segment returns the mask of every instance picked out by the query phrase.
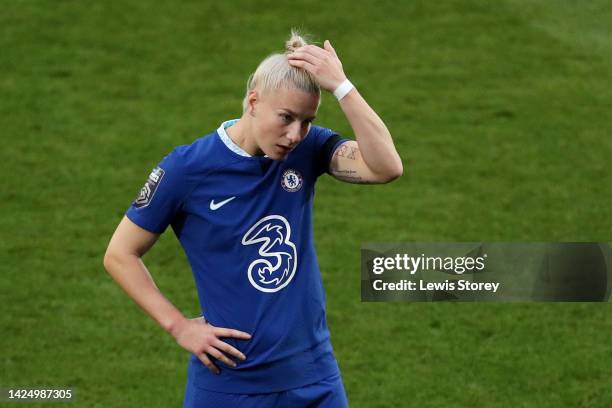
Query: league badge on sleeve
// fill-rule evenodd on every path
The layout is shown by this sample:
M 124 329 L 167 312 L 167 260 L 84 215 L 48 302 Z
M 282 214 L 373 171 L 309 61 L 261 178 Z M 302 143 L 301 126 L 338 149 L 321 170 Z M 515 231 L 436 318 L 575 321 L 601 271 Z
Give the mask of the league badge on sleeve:
M 303 181 L 302 175 L 297 171 L 293 169 L 287 169 L 282 175 L 281 182 L 282 188 L 289 192 L 297 192 L 302 187 Z
M 164 174 L 164 170 L 160 167 L 156 167 L 150 174 L 147 181 L 141 190 L 138 196 L 133 203 L 134 208 L 142 208 L 147 206 L 151 201 L 162 179 Z

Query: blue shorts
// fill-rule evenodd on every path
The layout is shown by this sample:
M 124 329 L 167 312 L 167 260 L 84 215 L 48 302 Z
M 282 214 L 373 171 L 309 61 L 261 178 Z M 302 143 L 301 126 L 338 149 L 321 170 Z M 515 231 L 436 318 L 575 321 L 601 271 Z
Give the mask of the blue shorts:
M 340 374 L 335 374 L 316 383 L 301 387 L 280 392 L 257 394 L 241 394 L 225 393 L 206 390 L 198 387 L 188 380 L 183 404 L 183 408 L 204 408 L 208 407 L 219 408 L 257 408 L 261 407 L 270 408 L 300 408 L 304 407 L 315 408 L 348 408 L 348 402 Z

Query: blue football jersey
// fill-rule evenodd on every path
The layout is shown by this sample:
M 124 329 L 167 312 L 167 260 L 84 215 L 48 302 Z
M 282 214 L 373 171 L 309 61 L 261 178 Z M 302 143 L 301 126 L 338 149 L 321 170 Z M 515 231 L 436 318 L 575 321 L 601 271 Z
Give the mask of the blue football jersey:
M 277 392 L 314 383 L 339 371 L 332 349 L 325 313 L 325 297 L 313 241 L 312 208 L 316 179 L 327 170 L 334 150 L 345 140 L 329 129 L 313 125 L 304 140 L 282 160 L 272 160 L 265 156 L 251 156 L 232 142 L 225 130 L 233 121 L 224 122 L 217 131 L 203 137 L 188 145 L 177 147 L 153 170 L 139 195 L 127 211 L 127 218 L 150 232 L 161 233 L 171 225 L 186 254 L 194 276 L 203 316 L 214 326 L 238 329 L 251 334 L 251 340 L 222 339 L 244 353 L 248 359 L 234 368 L 214 360 L 221 370 L 219 375 L 212 374 L 195 356 L 191 356 L 189 367 L 189 381 L 204 389 L 232 393 L 254 393 Z

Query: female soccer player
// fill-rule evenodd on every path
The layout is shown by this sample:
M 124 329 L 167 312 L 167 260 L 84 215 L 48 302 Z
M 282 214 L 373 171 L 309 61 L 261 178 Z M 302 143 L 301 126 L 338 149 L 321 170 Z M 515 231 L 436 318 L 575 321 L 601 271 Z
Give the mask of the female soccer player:
M 294 31 L 284 53 L 269 55 L 249 78 L 241 119 L 223 122 L 215 132 L 173 150 L 154 170 L 111 238 L 104 260 L 105 267 L 119 285 L 191 355 L 184 407 L 342 407 L 348 405 L 338 366 L 334 356 L 325 314 L 325 299 L 313 243 L 311 216 L 315 181 L 325 172 L 342 181 L 354 183 L 386 183 L 402 175 L 402 164 L 386 126 L 347 79 L 334 48 L 326 40 L 323 48 L 308 44 Z M 193 272 L 202 309 L 202 318 L 187 319 L 158 290 L 141 259 L 168 226 L 172 227 L 186 254 Z M 344 139 L 329 129 L 313 125 L 320 101 L 320 87 L 335 95 L 355 134 L 356 141 Z

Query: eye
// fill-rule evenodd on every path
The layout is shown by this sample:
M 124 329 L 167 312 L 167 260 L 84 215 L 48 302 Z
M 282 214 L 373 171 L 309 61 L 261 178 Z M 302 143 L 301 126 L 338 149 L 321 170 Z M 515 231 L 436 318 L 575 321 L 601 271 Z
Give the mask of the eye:
M 288 124 L 289 123 L 293 120 L 292 119 L 291 115 L 287 114 L 281 114 L 278 116 L 280 116 L 283 122 Z

